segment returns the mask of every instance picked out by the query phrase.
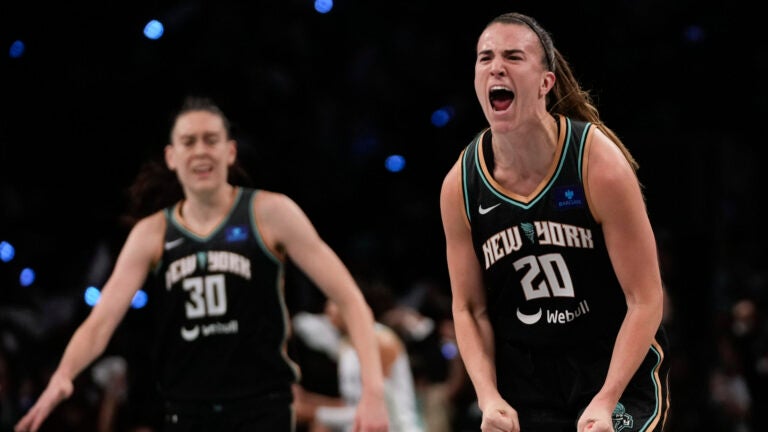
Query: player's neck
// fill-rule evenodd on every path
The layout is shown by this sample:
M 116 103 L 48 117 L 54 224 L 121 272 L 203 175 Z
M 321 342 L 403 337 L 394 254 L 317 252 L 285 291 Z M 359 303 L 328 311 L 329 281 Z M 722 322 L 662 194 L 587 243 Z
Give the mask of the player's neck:
M 185 198 L 178 207 L 178 218 L 187 228 L 196 233 L 202 235 L 206 235 L 212 231 L 230 212 L 237 193 L 237 188 L 228 184 L 227 185 L 210 194 L 196 194 Z

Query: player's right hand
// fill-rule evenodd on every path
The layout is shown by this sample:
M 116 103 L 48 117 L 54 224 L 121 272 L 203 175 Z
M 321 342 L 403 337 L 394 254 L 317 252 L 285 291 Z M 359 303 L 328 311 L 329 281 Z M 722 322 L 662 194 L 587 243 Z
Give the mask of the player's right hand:
M 507 402 L 499 398 L 485 405 L 483 410 L 481 427 L 481 431 L 486 432 L 520 432 L 520 427 L 517 412 Z
M 16 424 L 14 428 L 14 432 L 37 432 L 43 422 L 60 402 L 70 397 L 73 391 L 74 387 L 71 379 L 54 374 L 51 378 L 46 388 L 32 407 Z

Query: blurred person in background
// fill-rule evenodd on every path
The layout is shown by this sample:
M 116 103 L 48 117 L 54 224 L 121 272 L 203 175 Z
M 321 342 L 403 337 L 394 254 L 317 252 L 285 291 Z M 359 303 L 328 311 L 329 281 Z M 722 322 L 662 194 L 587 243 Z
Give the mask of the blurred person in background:
M 331 300 L 326 300 L 323 314 L 301 313 L 294 317 L 295 336 L 305 340 L 307 344 L 324 353 L 336 363 L 339 397 L 308 391 L 299 382 L 294 386 L 295 404 L 299 422 L 308 425 L 309 432 L 347 432 L 353 430 L 354 409 L 360 398 L 362 389 L 360 362 L 349 340 L 350 332 L 347 324 L 342 320 L 338 306 Z M 421 432 L 425 431 L 414 385 L 409 354 L 402 340 L 392 329 L 378 321 L 382 308 L 389 307 L 377 301 L 383 297 L 374 294 L 362 284 L 364 292 L 377 320 L 375 335 L 383 369 L 390 432 Z
M 322 239 L 299 206 L 284 194 L 240 186 L 230 181 L 230 175 L 238 173 L 236 143 L 230 136 L 230 123 L 218 106 L 207 98 L 187 98 L 175 118 L 164 154 L 167 169 L 152 165 L 140 173 L 133 187 L 135 214 L 141 213 L 128 235 L 98 302 L 71 338 L 43 393 L 15 427 L 16 432 L 36 431 L 58 405 L 73 394 L 75 377 L 102 354 L 136 293 L 150 275 L 158 320 L 156 324 L 157 372 L 158 387 L 165 402 L 165 431 L 245 430 L 293 431 L 296 423 L 292 406 L 292 386 L 300 373 L 285 351 L 289 329 L 283 291 L 284 263 L 290 259 L 338 306 L 360 360 L 363 387 L 355 412 L 355 431 L 386 431 L 388 422 L 380 357 L 376 346 L 372 313 L 346 266 Z
M 480 422 L 476 407 L 476 396 L 457 348 L 454 325 L 451 314 L 451 299 L 449 293 L 444 290 L 440 283 L 429 279 L 415 281 L 405 295 L 401 297 L 386 311 L 382 314 L 381 321 L 395 331 L 403 341 L 410 356 L 417 396 L 420 404 L 425 427 L 428 432 L 457 432 L 478 430 Z

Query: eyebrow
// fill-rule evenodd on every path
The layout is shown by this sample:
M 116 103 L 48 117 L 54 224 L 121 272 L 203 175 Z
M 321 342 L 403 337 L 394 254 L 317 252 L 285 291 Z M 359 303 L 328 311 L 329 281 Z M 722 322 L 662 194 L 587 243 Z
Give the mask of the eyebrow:
M 225 134 L 221 131 L 205 130 L 200 133 L 196 132 L 192 133 L 186 133 L 178 134 L 179 138 L 186 138 L 195 137 L 199 135 L 204 136 L 202 137 L 216 136 L 223 135 Z
M 524 54 L 525 52 L 524 50 L 520 49 L 509 49 L 501 51 L 503 56 L 507 56 L 513 54 Z M 490 54 L 494 53 L 493 52 L 493 50 L 487 49 L 488 50 L 483 50 L 478 52 L 478 56 Z

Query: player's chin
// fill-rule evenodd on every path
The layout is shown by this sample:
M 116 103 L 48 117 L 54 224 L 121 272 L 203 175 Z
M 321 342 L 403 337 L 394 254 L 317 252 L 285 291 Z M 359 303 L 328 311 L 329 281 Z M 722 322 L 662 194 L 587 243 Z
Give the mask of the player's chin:
M 196 194 L 202 194 L 209 193 L 213 191 L 221 185 L 221 181 L 214 181 L 211 179 L 194 179 L 194 180 L 187 182 L 185 189 Z
M 496 133 L 503 133 L 508 132 L 513 130 L 513 123 L 509 116 L 505 116 L 497 115 L 492 117 L 488 119 L 491 130 Z

